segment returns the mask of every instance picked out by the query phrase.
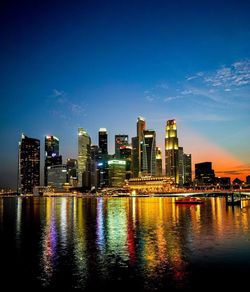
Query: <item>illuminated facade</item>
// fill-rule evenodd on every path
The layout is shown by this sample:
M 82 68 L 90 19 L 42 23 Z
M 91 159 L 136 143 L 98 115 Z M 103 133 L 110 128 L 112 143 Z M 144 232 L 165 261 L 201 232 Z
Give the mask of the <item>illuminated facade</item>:
M 138 176 L 140 177 L 142 173 L 143 167 L 143 146 L 142 148 L 143 140 L 143 132 L 146 128 L 146 122 L 144 118 L 142 117 L 138 117 L 137 122 L 137 128 L 138 146 L 138 169 L 139 171 Z
M 120 147 L 125 146 L 129 145 L 128 144 L 128 135 L 115 135 L 115 158 L 117 158 L 117 159 L 121 158 L 120 155 Z
M 192 181 L 192 158 L 191 154 L 185 154 L 184 152 L 183 156 L 183 160 L 184 176 L 184 184 L 189 185 L 191 185 Z
M 54 165 L 48 167 L 48 186 L 50 186 L 53 190 L 54 191 L 64 191 L 64 186 L 68 181 L 68 175 L 67 166 L 65 165 Z
M 47 169 L 49 166 L 56 165 L 61 165 L 62 163 L 62 156 L 59 155 L 59 140 L 56 136 L 52 136 L 48 135 L 49 136 L 45 136 L 45 154 L 44 173 L 44 185 L 47 186 L 48 184 L 48 178 Z
M 133 137 L 132 140 L 132 167 L 131 165 L 132 175 L 134 177 L 138 177 L 139 175 L 139 148 L 138 137 Z
M 19 143 L 18 168 L 18 193 L 25 194 L 33 194 L 33 188 L 40 185 L 40 140 L 28 137 L 23 134 L 22 133 L 21 140 Z
M 143 177 L 137 178 L 132 178 L 127 181 L 126 182 L 124 187 L 125 187 L 130 191 L 142 192 L 155 193 L 165 193 L 170 192 L 172 191 L 175 184 L 174 178 L 172 177 L 167 177 L 163 176 L 159 177 L 154 177 L 147 176 Z
M 143 132 L 146 128 L 146 122 L 144 118 L 142 117 L 138 117 L 137 120 L 137 136 L 132 138 L 132 167 L 133 177 L 139 177 L 142 175 L 143 167 Z
M 77 187 L 77 173 L 78 163 L 76 159 L 67 159 L 67 164 L 66 162 L 68 174 L 68 181 L 70 185 L 75 187 L 76 185 Z
M 161 149 L 158 147 L 156 147 L 156 176 L 162 176 L 162 156 Z
M 98 140 L 99 138 L 99 147 L 101 154 L 108 154 L 108 133 L 106 128 L 100 128 L 99 131 Z
M 142 154 L 143 160 L 142 158 L 143 166 L 143 174 L 145 175 L 149 175 L 154 176 L 156 173 L 156 134 L 154 130 L 143 130 L 143 137 L 142 135 L 143 141 L 142 146 L 142 150 L 143 156 Z
M 184 183 L 184 158 L 183 147 L 179 147 L 178 150 L 178 164 L 179 180 L 179 186 L 182 187 Z
M 126 176 L 126 161 L 124 160 L 113 159 L 108 161 L 109 169 L 109 186 L 112 187 L 121 187 L 125 184 L 124 183 Z
M 173 177 L 176 184 L 179 184 L 179 171 L 178 154 L 179 148 L 177 134 L 177 128 L 176 121 L 174 120 L 168 120 L 166 124 L 166 128 L 165 149 L 165 164 L 166 176 L 169 177 Z
M 98 163 L 99 147 L 96 145 L 91 145 L 91 178 L 91 188 L 93 188 L 97 189 L 98 185 Z
M 79 128 L 78 131 L 78 186 L 81 187 L 89 188 L 90 186 L 90 150 L 91 140 L 88 134 L 83 128 Z
M 108 133 L 106 128 L 100 128 L 99 131 L 98 139 L 99 145 L 98 164 L 97 163 L 98 169 L 98 185 L 100 188 L 107 187 L 109 184 L 108 161 L 109 157 L 108 152 Z
M 132 147 L 128 145 L 126 146 L 121 146 L 120 149 L 120 158 L 124 160 L 126 160 L 126 179 L 130 179 L 132 176 L 132 169 L 131 171 L 132 163 Z

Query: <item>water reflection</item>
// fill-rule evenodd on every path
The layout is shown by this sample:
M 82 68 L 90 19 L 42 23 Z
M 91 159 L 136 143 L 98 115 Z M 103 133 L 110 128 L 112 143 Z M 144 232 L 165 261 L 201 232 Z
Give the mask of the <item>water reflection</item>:
M 35 277 L 36 286 L 90 289 L 120 285 L 130 288 L 152 290 L 172 288 L 183 289 L 192 288 L 193 265 L 199 262 L 205 263 L 222 261 L 227 263 L 236 261 L 250 262 L 249 230 L 250 208 L 250 201 L 243 201 L 242 207 L 227 207 L 224 198 L 207 198 L 204 205 L 188 206 L 176 205 L 173 198 L 43 198 L 29 200 L 19 198 L 15 199 L 0 200 L 0 206 L 1 238 L 7 238 L 9 246 L 14 239 L 21 256 L 20 260 L 30 261 L 34 258 L 38 258 L 39 268 L 36 261 L 26 264 L 26 271 Z M 15 221 L 9 219 L 14 205 Z M 26 240 L 27 232 L 32 235 L 32 242 Z M 13 230 L 17 234 L 15 238 L 7 235 Z M 33 269 L 38 271 L 33 274 Z M 8 232 L 6 227 L 8 221 Z

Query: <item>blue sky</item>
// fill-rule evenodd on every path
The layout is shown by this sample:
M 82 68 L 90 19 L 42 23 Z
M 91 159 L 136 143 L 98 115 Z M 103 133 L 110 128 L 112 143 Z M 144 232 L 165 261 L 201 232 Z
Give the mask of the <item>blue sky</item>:
M 213 147 L 207 148 L 203 145 L 212 145 L 218 147 L 236 160 L 250 175 L 250 112 L 250 1 L 244 1 L 27 1 L 23 1 L 2 1 L 0 12 L 0 36 L 2 40 L 0 50 L 1 72 L 0 78 L 1 122 L 0 132 L 2 139 L 0 151 L 0 186 L 15 186 L 17 167 L 17 144 L 22 132 L 29 136 L 41 139 L 43 156 L 43 137 L 47 134 L 53 134 L 60 138 L 62 157 L 76 157 L 77 149 L 77 127 L 83 127 L 90 133 L 93 143 L 97 143 L 97 132 L 100 127 L 107 127 L 109 134 L 109 152 L 114 152 L 114 134 L 125 133 L 131 137 L 135 135 L 137 115 L 146 117 L 148 128 L 156 129 L 158 143 L 162 148 L 164 144 L 164 131 L 166 120 L 176 118 L 180 142 L 186 152 L 191 152 L 195 161 L 206 160 L 208 153 L 215 151 Z M 198 152 L 195 138 L 201 143 Z M 231 172 L 236 171 L 232 164 Z

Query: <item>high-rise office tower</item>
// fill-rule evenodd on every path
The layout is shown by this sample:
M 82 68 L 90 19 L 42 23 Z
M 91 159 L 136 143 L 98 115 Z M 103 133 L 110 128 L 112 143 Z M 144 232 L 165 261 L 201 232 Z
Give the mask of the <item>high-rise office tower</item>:
M 179 168 L 178 166 L 179 178 L 179 186 L 181 186 L 182 188 L 184 181 L 184 164 L 183 157 L 184 153 L 183 152 L 183 147 L 179 147 L 178 150 L 178 162 Z
M 106 128 L 100 128 L 99 133 L 99 148 L 98 167 L 98 172 L 99 176 L 98 179 L 98 183 L 99 187 L 103 188 L 104 187 L 108 187 L 109 183 L 109 181 L 108 174 L 109 176 L 108 169 L 108 161 L 109 157 L 108 152 L 108 133 Z
M 45 154 L 44 173 L 44 185 L 47 186 L 48 184 L 48 167 L 50 166 L 57 165 L 61 165 L 62 163 L 62 156 L 59 155 L 59 139 L 55 136 L 45 136 Z
M 47 172 L 48 174 L 48 186 L 53 187 L 51 188 L 55 191 L 65 191 L 64 186 L 68 181 L 68 172 L 67 165 L 63 164 L 64 165 L 56 165 L 48 166 Z
M 99 141 L 99 147 L 101 154 L 108 154 L 108 133 L 106 128 L 100 128 L 99 131 L 99 137 L 98 135 Z
M 178 147 L 177 128 L 176 122 L 173 118 L 173 120 L 168 120 L 166 124 L 166 128 L 165 149 L 165 162 L 166 176 L 169 177 L 173 177 L 177 185 L 179 182 L 179 174 L 178 153 L 179 145 Z
M 212 168 L 212 162 L 201 162 L 203 163 L 199 163 L 195 164 L 195 178 L 198 184 L 207 185 L 213 184 L 215 179 L 215 174 L 213 169 Z
M 99 147 L 96 145 L 91 145 L 91 188 L 93 188 L 97 189 L 98 185 L 98 165 Z
M 121 146 L 125 146 L 128 145 L 128 135 L 118 134 L 120 135 L 115 135 L 115 156 L 118 160 L 120 157 L 120 148 Z
M 18 168 L 18 193 L 26 194 L 33 193 L 33 186 L 40 186 L 40 140 L 28 137 L 23 134 L 22 133 L 21 140 L 19 143 Z
M 132 169 L 131 171 L 132 165 L 132 147 L 128 145 L 125 145 L 120 147 L 120 159 L 122 159 L 126 161 L 126 179 L 130 179 L 132 176 Z
M 91 140 L 88 134 L 83 128 L 79 128 L 78 131 L 78 185 L 79 187 L 90 188 L 90 150 Z
M 156 172 L 156 134 L 154 130 L 143 130 L 143 141 L 142 146 L 143 156 L 142 154 L 143 160 L 142 158 L 143 166 L 143 173 L 144 175 L 148 175 L 155 176 Z
M 183 157 L 183 161 L 184 177 L 184 184 L 189 185 L 191 185 L 192 181 L 192 158 L 191 154 L 185 154 L 184 152 Z
M 158 147 L 156 147 L 156 176 L 162 176 L 162 156 L 161 149 Z
M 144 118 L 139 116 L 137 120 L 137 128 L 138 146 L 138 171 L 139 169 L 138 176 L 140 177 L 142 173 L 143 167 L 143 132 L 146 128 L 146 122 Z
M 135 178 L 139 176 L 139 148 L 138 137 L 132 137 L 132 163 L 131 168 L 132 172 L 132 176 Z
M 124 160 L 113 159 L 108 161 L 109 169 L 109 186 L 112 187 L 121 187 L 125 184 L 124 183 L 126 175 L 126 161 Z
M 144 118 L 139 116 L 137 119 L 137 136 L 132 138 L 132 171 L 133 177 L 139 177 L 142 175 L 143 167 L 143 132 L 146 128 L 146 122 Z
M 77 175 L 78 163 L 77 159 L 74 159 L 68 158 L 66 163 L 68 175 L 68 181 L 72 187 L 73 186 L 76 187 L 77 185 Z

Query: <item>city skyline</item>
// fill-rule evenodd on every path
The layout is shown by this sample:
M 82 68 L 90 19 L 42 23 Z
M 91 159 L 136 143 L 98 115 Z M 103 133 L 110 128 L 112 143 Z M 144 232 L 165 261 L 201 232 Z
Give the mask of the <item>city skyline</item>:
M 126 134 L 130 139 L 136 136 L 136 120 L 139 115 L 146 118 L 147 128 L 156 130 L 156 144 L 164 154 L 165 124 L 167 120 L 177 119 L 179 144 L 183 147 L 186 153 L 191 153 L 193 164 L 205 161 L 212 161 L 216 175 L 244 178 L 250 174 L 250 110 L 249 100 L 250 78 L 250 20 L 248 16 L 250 4 L 245 1 L 205 1 L 201 3 L 194 1 L 173 1 L 176 3 L 129 1 L 118 3 L 111 1 L 105 4 L 100 1 L 82 2 L 73 4 L 68 1 L 52 1 L 49 6 L 44 2 L 32 4 L 27 1 L 12 1 L 2 4 L 0 35 L 4 40 L 0 56 L 2 66 L 1 89 L 1 122 L 0 133 L 3 138 L 0 150 L 0 187 L 16 186 L 18 143 L 22 132 L 29 137 L 33 137 L 43 141 L 46 135 L 54 135 L 60 139 L 60 152 L 64 161 L 68 158 L 77 158 L 77 129 L 82 126 L 91 137 L 93 144 L 98 144 L 98 128 L 107 128 L 108 134 L 109 153 L 114 153 L 114 138 L 116 134 Z M 41 162 L 43 158 L 44 146 L 41 144 Z

